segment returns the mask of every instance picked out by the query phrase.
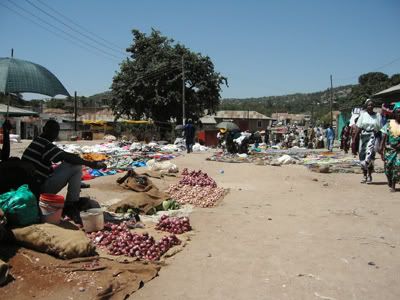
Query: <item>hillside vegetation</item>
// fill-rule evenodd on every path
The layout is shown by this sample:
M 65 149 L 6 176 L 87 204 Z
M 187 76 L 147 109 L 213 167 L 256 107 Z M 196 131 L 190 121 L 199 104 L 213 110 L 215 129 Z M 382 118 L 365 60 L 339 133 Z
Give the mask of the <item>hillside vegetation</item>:
M 222 99 L 218 110 L 252 110 L 257 111 L 268 116 L 276 112 L 305 113 L 313 115 L 315 119 L 319 119 L 330 111 L 330 102 L 331 92 L 329 88 L 327 90 L 311 93 L 299 93 L 287 95 L 262 97 L 256 98 L 232 98 Z M 352 107 L 358 106 L 362 106 L 366 99 L 372 95 L 382 90 L 400 83 L 400 74 L 395 74 L 391 76 L 378 72 L 372 72 L 360 76 L 357 84 L 334 87 L 332 94 L 333 101 L 332 106 L 333 110 L 351 110 Z M 28 107 L 39 109 L 44 103 L 49 108 L 60 108 L 73 112 L 73 98 L 68 97 L 63 99 L 51 99 L 46 101 L 40 100 L 25 101 L 21 99 L 13 98 L 12 105 Z M 111 106 L 112 91 L 107 91 L 87 97 L 84 96 L 78 97 L 79 107 L 87 107 L 99 109 Z M 0 98 L 0 102 L 5 102 L 5 98 Z M 379 101 L 385 101 L 384 98 Z

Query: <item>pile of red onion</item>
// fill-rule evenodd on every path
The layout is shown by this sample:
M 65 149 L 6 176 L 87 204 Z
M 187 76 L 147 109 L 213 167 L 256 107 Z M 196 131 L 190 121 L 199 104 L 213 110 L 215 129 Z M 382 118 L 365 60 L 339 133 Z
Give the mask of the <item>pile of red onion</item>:
M 197 171 L 189 171 L 186 167 L 182 172 L 183 178 L 176 184 L 171 185 L 167 191 L 171 199 L 173 199 L 181 204 L 191 204 L 195 206 L 204 207 L 210 207 L 214 206 L 219 199 L 223 196 L 225 192 L 223 188 L 218 188 L 216 182 L 210 177 L 205 173 L 204 174 L 201 170 Z
M 163 215 L 158 223 L 155 228 L 156 230 L 160 230 L 165 231 L 176 234 L 181 234 L 185 232 L 189 231 L 192 229 L 188 218 L 186 217 L 168 217 L 167 215 Z
M 205 173 L 204 174 L 201 170 L 195 171 L 191 171 L 190 173 L 186 167 L 182 172 L 183 177 L 179 182 L 179 184 L 185 185 L 196 186 L 200 186 L 204 187 L 206 186 L 217 187 L 217 185 L 215 181 Z
M 167 191 L 171 199 L 173 199 L 181 204 L 191 204 L 195 206 L 202 207 L 210 207 L 215 206 L 218 200 L 223 197 L 225 192 L 223 188 L 206 186 L 206 187 L 175 184 L 170 186 Z
M 124 255 L 134 257 L 143 258 L 152 261 L 159 260 L 162 255 L 175 245 L 178 245 L 182 242 L 173 234 L 169 236 L 164 236 L 160 241 L 156 242 L 153 237 L 148 235 L 147 233 L 141 234 L 133 233 L 129 230 L 128 226 L 124 223 L 117 225 L 110 223 L 106 223 L 104 230 L 88 234 L 88 237 L 98 246 L 107 249 L 107 252 L 112 255 Z

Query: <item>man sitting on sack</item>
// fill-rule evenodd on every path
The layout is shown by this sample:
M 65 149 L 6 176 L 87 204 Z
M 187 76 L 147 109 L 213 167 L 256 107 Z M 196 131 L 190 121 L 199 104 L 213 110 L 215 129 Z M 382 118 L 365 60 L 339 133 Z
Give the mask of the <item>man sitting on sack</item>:
M 43 128 L 43 133 L 39 136 L 35 138 L 23 153 L 22 160 L 27 161 L 33 164 L 35 168 L 35 180 L 40 187 L 40 193 L 58 194 L 67 184 L 68 186 L 66 201 L 64 207 L 64 214 L 71 217 L 76 214 L 80 206 L 79 200 L 81 184 L 82 170 L 82 164 L 94 169 L 99 169 L 106 168 L 105 164 L 101 162 L 88 161 L 75 154 L 65 152 L 52 143 L 57 139 L 59 133 L 60 127 L 57 121 L 53 120 L 48 120 Z M 53 171 L 52 165 L 61 162 Z

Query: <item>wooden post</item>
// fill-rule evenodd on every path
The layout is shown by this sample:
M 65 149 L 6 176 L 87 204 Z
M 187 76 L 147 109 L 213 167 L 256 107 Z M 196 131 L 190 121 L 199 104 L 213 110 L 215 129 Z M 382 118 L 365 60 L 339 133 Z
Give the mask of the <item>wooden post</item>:
M 77 93 L 75 90 L 74 95 L 74 129 L 76 136 L 77 134 Z

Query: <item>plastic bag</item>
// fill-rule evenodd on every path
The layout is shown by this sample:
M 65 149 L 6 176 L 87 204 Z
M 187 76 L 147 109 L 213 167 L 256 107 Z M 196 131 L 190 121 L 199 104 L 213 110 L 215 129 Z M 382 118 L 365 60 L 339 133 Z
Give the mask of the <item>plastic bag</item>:
M 15 191 L 11 191 L 0 195 L 0 208 L 2 209 L 6 216 L 9 224 L 14 225 L 20 225 L 24 226 L 36 223 L 39 221 L 39 209 L 37 203 L 37 199 L 29 189 L 28 185 L 23 185 Z

